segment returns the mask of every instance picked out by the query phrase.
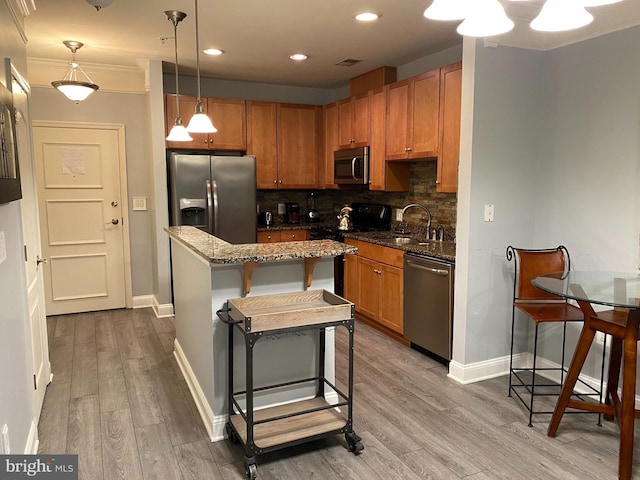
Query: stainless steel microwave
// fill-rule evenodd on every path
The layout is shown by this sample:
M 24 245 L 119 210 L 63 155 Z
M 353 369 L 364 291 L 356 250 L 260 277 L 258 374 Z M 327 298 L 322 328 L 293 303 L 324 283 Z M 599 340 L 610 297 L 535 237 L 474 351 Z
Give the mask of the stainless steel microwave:
M 351 185 L 369 185 L 369 146 L 353 148 L 334 151 L 334 183 L 340 185 L 340 184 Z

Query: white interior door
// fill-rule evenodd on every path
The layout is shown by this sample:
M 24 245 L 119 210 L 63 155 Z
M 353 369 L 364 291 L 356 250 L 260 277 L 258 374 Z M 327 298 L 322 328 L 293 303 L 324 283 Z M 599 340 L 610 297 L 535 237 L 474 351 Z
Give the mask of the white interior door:
M 25 248 L 29 317 L 29 329 L 31 344 L 34 394 L 32 396 L 32 404 L 33 418 L 37 420 L 40 415 L 46 387 L 51 377 L 47 336 L 43 281 L 38 215 L 38 209 L 31 139 L 31 130 L 29 112 L 29 86 L 19 73 L 13 68 L 12 73 L 12 87 L 14 106 L 16 113 L 16 139 L 21 177 L 22 200 L 20 205 Z
M 56 124 L 47 126 L 34 121 L 34 150 L 40 212 L 40 224 L 43 254 L 49 259 L 45 272 L 45 294 L 47 315 L 122 308 L 126 306 L 125 236 L 123 226 L 126 196 L 121 183 L 121 164 L 124 148 L 124 128 Z

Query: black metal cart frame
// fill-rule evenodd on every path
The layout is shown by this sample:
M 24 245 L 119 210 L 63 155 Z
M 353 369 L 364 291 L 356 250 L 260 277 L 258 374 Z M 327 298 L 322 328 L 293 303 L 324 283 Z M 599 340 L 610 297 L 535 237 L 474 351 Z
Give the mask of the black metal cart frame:
M 255 332 L 251 332 L 251 319 L 247 316 L 242 322 L 231 319 L 228 313 L 230 309 L 226 303 L 224 308 L 216 312 L 219 319 L 229 326 L 227 360 L 228 358 L 227 395 L 228 417 L 225 430 L 230 441 L 241 444 L 244 452 L 244 461 L 247 477 L 251 480 L 256 479 L 256 455 L 262 454 L 338 434 L 344 434 L 350 451 L 358 455 L 363 449 L 362 440 L 353 432 L 353 411 L 354 329 L 354 305 L 351 306 L 351 317 L 343 320 Z M 254 388 L 253 369 L 254 355 L 253 348 L 258 340 L 268 336 L 314 330 L 318 331 L 318 354 L 317 376 Z M 347 407 L 346 423 L 341 427 L 269 446 L 259 446 L 255 444 L 254 431 L 256 426 L 285 419 L 340 408 Z M 254 394 L 289 386 L 298 385 L 316 381 L 316 391 L 315 398 L 325 399 L 325 388 L 328 387 L 338 395 L 338 402 L 281 414 L 259 419 L 255 419 L 254 404 Z M 325 377 L 326 329 L 332 327 L 345 327 L 348 332 L 348 390 L 346 394 Z M 234 326 L 243 334 L 245 345 L 245 390 L 234 391 Z M 246 427 L 246 440 L 231 419 L 239 415 L 244 420 Z M 245 409 L 238 403 L 238 398 L 243 396 L 245 400 Z

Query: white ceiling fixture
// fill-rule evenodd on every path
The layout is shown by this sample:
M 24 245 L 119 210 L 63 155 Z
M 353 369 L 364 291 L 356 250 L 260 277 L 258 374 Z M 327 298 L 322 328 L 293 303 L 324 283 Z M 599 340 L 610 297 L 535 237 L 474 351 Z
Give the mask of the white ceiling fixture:
M 222 55 L 224 52 L 225 51 L 220 49 L 214 48 L 211 48 L 203 50 L 203 53 L 208 54 L 206 55 L 217 56 Z
M 303 61 L 307 59 L 309 57 L 305 54 L 301 53 L 297 53 L 289 56 L 290 59 L 296 61 Z
M 363 13 L 356 14 L 354 18 L 358 21 L 363 22 L 371 22 L 379 19 L 381 16 L 380 14 L 373 12 L 361 12 Z
M 502 4 L 497 0 L 433 0 L 432 4 L 424 12 L 425 17 L 434 20 L 450 21 L 463 20 L 456 30 L 462 35 L 477 37 L 485 37 L 503 34 L 511 30 L 515 24 L 509 19 Z M 573 30 L 587 25 L 593 21 L 593 15 L 587 11 L 585 7 L 592 7 L 617 3 L 623 0 L 546 0 L 543 5 L 538 16 L 534 18 L 530 25 L 533 30 L 548 32 L 557 32 Z M 510 0 L 511 2 L 536 3 L 535 0 Z
M 71 100 L 77 103 L 84 100 L 90 95 L 99 89 L 98 85 L 94 83 L 77 62 L 75 57 L 76 51 L 82 47 L 83 43 L 77 41 L 67 40 L 62 43 L 72 51 L 72 60 L 70 63 L 71 68 L 63 78 L 62 80 L 51 82 L 51 85 Z M 83 75 L 86 80 L 78 80 L 78 72 Z
M 167 18 L 172 24 L 174 28 L 174 42 L 175 64 L 176 99 L 176 118 L 173 126 L 169 134 L 166 138 L 167 141 L 171 141 L 184 142 L 193 140 L 183 125 L 180 113 L 179 104 L 178 52 L 177 41 L 177 25 L 187 16 L 184 12 L 173 10 L 163 12 Z
M 111 4 L 113 0 L 85 0 L 87 3 L 95 7 L 97 11 L 100 11 L 102 7 L 103 8 L 107 7 Z
M 199 41 L 198 18 L 198 0 L 195 0 L 195 29 L 196 43 L 196 63 L 197 85 L 197 101 L 194 114 L 191 119 L 187 127 L 187 131 L 191 133 L 214 133 L 218 131 L 209 117 L 205 114 L 201 97 L 201 82 L 199 60 Z

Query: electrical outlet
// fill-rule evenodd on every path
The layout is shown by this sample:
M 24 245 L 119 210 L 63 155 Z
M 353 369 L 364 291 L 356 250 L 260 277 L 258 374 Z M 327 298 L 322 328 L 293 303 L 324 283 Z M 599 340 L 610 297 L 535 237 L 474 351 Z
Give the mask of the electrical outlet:
M 396 209 L 396 220 L 397 222 L 401 222 L 403 219 L 402 210 L 400 209 Z
M 484 221 L 487 222 L 493 222 L 494 220 L 494 205 L 492 204 L 486 204 L 484 207 Z

